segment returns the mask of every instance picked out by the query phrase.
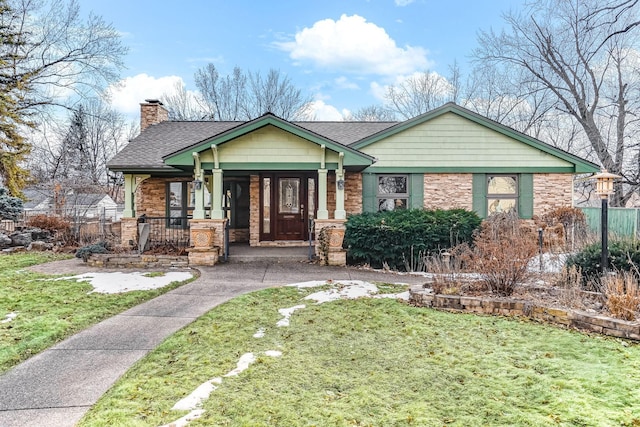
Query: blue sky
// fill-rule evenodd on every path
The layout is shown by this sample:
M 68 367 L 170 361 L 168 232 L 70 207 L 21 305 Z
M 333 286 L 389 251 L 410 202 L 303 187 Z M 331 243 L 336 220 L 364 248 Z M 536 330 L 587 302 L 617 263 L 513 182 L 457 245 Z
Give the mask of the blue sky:
M 476 44 L 476 34 L 479 29 L 502 28 L 501 14 L 510 9 L 519 10 L 524 0 L 311 0 L 301 1 L 271 0 L 184 0 L 180 2 L 154 0 L 79 0 L 83 13 L 93 12 L 100 15 L 122 33 L 124 43 L 131 48 L 125 60 L 122 89 L 113 92 L 113 106 L 127 115 L 137 115 L 140 103 L 146 98 L 158 98 L 182 80 L 188 90 L 196 90 L 192 77 L 196 70 L 212 62 L 223 75 L 229 73 L 236 65 L 246 71 L 259 71 L 264 75 L 272 68 L 278 69 L 289 77 L 295 85 L 313 96 L 317 119 L 339 119 L 340 115 L 373 104 L 382 103 L 381 95 L 387 85 L 396 83 L 416 72 L 429 70 L 448 76 L 448 68 L 455 60 L 464 70 L 468 68 L 469 55 Z

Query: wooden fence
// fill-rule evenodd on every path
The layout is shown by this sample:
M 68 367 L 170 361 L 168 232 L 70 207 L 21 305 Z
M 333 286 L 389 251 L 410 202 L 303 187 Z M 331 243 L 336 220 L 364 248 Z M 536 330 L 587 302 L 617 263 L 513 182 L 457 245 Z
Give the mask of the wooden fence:
M 635 239 L 639 237 L 638 232 L 640 224 L 640 209 L 630 208 L 610 208 L 608 210 L 608 226 L 609 232 L 612 237 L 625 238 L 631 238 Z M 589 230 L 599 235 L 601 228 L 601 208 L 589 207 L 581 208 L 585 216 Z

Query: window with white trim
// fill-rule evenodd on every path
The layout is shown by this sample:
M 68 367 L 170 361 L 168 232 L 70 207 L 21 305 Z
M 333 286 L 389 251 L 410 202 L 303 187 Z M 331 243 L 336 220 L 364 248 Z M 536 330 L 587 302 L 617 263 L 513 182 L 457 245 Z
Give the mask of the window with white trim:
M 377 203 L 378 211 L 390 211 L 400 209 L 407 209 L 409 204 L 409 175 L 377 175 Z

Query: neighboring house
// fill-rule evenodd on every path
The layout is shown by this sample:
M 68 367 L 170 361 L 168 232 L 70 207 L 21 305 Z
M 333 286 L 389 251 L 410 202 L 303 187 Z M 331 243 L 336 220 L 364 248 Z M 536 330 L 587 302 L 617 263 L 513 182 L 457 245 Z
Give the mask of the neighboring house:
M 221 245 L 224 226 L 229 221 L 230 241 L 244 241 L 254 246 L 295 245 L 308 241 L 310 220 L 314 220 L 315 234 L 324 227 L 341 228 L 348 214 L 403 208 L 463 208 L 476 211 L 483 218 L 493 212 L 515 209 L 522 218 L 529 218 L 560 206 L 572 206 L 573 174 L 598 172 L 598 166 L 451 103 L 405 122 L 288 122 L 269 113 L 248 122 L 169 121 L 167 112 L 159 101 L 149 100 L 141 104 L 141 133 L 109 162 L 109 169 L 123 173 L 125 178 L 125 204 L 122 242 L 136 241 L 136 217 L 165 217 L 167 228 L 191 228 L 191 257 L 195 263 L 215 263 L 215 253 Z
M 41 214 L 49 215 L 52 214 L 61 214 L 69 216 L 87 218 L 102 218 L 114 220 L 119 219 L 122 211 L 109 195 L 102 193 L 79 193 L 71 190 L 63 192 L 56 201 L 51 191 L 34 188 L 28 188 L 23 191 L 27 200 L 23 204 L 26 216 Z
M 27 188 L 22 191 L 26 199 L 23 205 L 23 209 L 28 215 L 30 212 L 39 213 L 48 211 L 51 208 L 52 204 L 51 198 L 47 192 L 45 191 L 34 188 Z
M 118 212 L 118 205 L 109 195 L 102 193 L 72 193 L 66 196 L 65 211 L 69 214 L 80 217 L 89 218 L 101 218 L 114 220 L 119 219 Z

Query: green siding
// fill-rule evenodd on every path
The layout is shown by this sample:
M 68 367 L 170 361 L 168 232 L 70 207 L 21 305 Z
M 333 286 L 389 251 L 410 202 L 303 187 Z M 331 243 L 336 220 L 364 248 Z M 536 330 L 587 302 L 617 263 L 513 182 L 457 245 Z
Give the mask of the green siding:
M 377 190 L 376 185 L 376 175 L 372 174 L 363 174 L 362 178 L 363 180 L 363 212 L 377 212 L 376 201 Z
M 519 177 L 519 205 L 518 209 L 520 218 L 528 219 L 532 218 L 533 214 L 533 206 L 534 202 L 533 197 L 533 174 L 520 174 Z
M 486 188 L 487 183 L 486 174 L 474 174 L 472 184 L 472 205 L 473 209 L 481 218 L 485 218 L 487 213 L 487 199 L 486 195 L 487 187 Z
M 416 173 L 410 175 L 410 193 L 409 204 L 410 208 L 424 208 L 424 174 L 414 174 Z
M 538 169 L 547 168 L 571 171 L 575 170 L 575 164 L 537 148 L 523 143 L 511 137 L 452 113 L 447 113 L 399 132 L 360 148 L 363 152 L 378 159 L 373 167 L 379 168 L 410 167 L 433 168 L 445 168 L 452 170 L 459 168 L 533 168 Z

